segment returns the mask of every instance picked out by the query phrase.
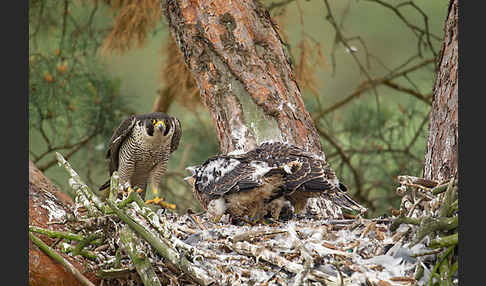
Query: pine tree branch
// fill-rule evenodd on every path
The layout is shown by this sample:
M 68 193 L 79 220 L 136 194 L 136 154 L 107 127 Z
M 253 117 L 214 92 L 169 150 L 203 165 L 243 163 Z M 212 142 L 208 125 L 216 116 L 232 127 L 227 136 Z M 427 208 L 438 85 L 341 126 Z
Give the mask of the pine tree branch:
M 440 248 L 454 246 L 458 244 L 458 234 L 457 232 L 453 234 L 452 235 L 440 237 L 430 241 L 429 246 L 431 248 Z
M 81 235 L 76 234 L 68 232 L 57 231 L 51 230 L 29 225 L 29 231 L 38 233 L 46 235 L 50 238 L 62 238 L 74 241 L 82 241 L 86 238 Z
M 68 261 L 59 254 L 53 250 L 41 240 L 34 235 L 29 231 L 29 237 L 33 243 L 41 249 L 45 253 L 50 257 L 65 267 L 82 285 L 87 286 L 96 286 L 90 281 L 77 269 Z
M 94 216 L 99 214 L 99 212 L 103 213 L 107 213 L 109 210 L 105 203 L 101 202 L 97 195 L 93 193 L 90 189 L 81 179 L 77 172 L 72 168 L 70 164 L 60 153 L 56 152 L 57 160 L 60 166 L 61 166 L 67 171 L 70 176 L 69 183 L 71 187 L 75 192 L 75 202 L 79 202 L 81 205 L 87 209 L 90 216 Z M 75 208 L 75 214 L 77 211 Z
M 432 103 L 429 98 L 430 98 L 431 94 L 424 95 L 414 90 L 400 85 L 393 82 L 389 80 L 387 80 L 383 82 L 384 85 L 393 89 L 407 93 L 422 101 L 431 107 Z
M 132 231 L 128 225 L 124 225 L 120 232 L 120 238 L 121 246 L 130 258 L 142 281 L 144 286 L 160 286 L 161 284 L 149 260 L 145 254 L 139 249 L 140 241 L 136 234 Z
M 144 227 L 137 222 L 133 218 L 117 207 L 116 203 L 109 197 L 106 202 L 118 217 L 127 224 L 144 239 L 161 255 L 171 264 L 175 267 L 181 270 L 201 285 L 208 285 L 214 282 L 214 280 L 206 274 L 204 270 L 199 269 L 190 262 L 183 256 L 173 249 L 166 243 L 157 237 L 158 236 Z
M 381 78 L 377 78 L 370 80 L 362 82 L 356 90 L 352 93 L 336 103 L 324 110 L 313 116 L 315 122 L 323 116 L 345 105 L 350 102 L 354 99 L 359 98 L 360 95 L 369 90 L 376 87 L 378 85 L 383 84 L 387 81 L 406 75 L 427 65 L 431 63 L 435 63 L 435 58 L 431 58 L 423 61 L 407 69 L 397 73 L 391 73 Z

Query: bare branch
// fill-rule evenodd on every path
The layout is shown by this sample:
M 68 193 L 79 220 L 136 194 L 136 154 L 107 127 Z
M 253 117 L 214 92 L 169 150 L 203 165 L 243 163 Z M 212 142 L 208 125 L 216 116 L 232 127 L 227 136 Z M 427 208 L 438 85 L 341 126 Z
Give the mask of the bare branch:
M 387 80 L 383 82 L 384 85 L 393 89 L 407 93 L 424 102 L 428 105 L 429 105 L 433 104 L 428 99 L 431 95 L 431 93 L 426 95 L 424 95 L 415 91 L 415 90 L 410 89 L 392 82 L 388 80 Z
M 407 69 L 397 73 L 391 73 L 384 77 L 370 80 L 371 81 L 366 81 L 360 84 L 358 88 L 352 93 L 340 101 L 322 111 L 313 117 L 315 122 L 321 117 L 325 115 L 330 112 L 331 112 L 348 103 L 354 99 L 359 97 L 363 93 L 375 87 L 380 84 L 384 84 L 386 82 L 396 78 L 400 77 L 417 70 L 431 63 L 435 63 L 435 59 L 428 59 L 420 63 Z
M 34 235 L 29 231 L 29 237 L 32 242 L 36 245 L 50 257 L 65 267 L 82 285 L 87 286 L 96 286 L 90 281 L 77 269 L 68 261 L 52 249 L 41 240 Z

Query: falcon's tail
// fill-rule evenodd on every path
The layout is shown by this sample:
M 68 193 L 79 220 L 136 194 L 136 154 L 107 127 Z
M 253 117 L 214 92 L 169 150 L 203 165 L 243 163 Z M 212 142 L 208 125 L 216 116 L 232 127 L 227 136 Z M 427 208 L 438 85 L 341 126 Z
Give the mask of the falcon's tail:
M 343 192 L 338 192 L 331 196 L 331 200 L 335 203 L 342 208 L 352 211 L 357 211 L 361 214 L 366 213 L 367 209 L 356 202 L 347 194 Z
M 107 180 L 103 185 L 99 187 L 99 189 L 100 191 L 110 187 L 110 180 Z

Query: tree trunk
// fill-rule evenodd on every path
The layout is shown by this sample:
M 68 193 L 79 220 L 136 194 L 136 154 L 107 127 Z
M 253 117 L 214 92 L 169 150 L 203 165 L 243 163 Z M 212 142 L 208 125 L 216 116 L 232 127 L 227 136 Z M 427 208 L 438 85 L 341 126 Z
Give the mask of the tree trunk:
M 67 224 L 57 223 L 53 223 L 64 220 L 69 213 L 73 217 L 71 210 L 73 205 L 70 197 L 56 188 L 44 174 L 29 160 L 29 225 L 52 230 L 70 232 L 72 231 Z M 52 259 L 43 251 L 36 246 L 29 239 L 29 285 L 36 285 L 40 286 L 45 285 L 82 285 L 73 274 Z M 63 253 L 59 253 L 77 269 L 83 273 L 88 279 L 97 285 L 100 283 L 100 279 L 96 277 L 94 272 L 87 269 L 85 260 L 81 257 L 73 257 Z M 56 239 L 35 233 L 33 234 L 39 238 L 48 245 L 55 243 Z
M 226 153 L 236 150 L 246 151 L 265 141 L 271 140 L 288 142 L 324 156 L 317 131 L 311 118 L 305 107 L 287 55 L 275 25 L 265 7 L 258 0 L 250 1 L 169 0 L 163 2 L 163 8 L 172 35 L 183 54 L 186 65 L 192 73 L 199 87 L 203 101 L 209 110 L 218 132 L 221 153 Z
M 445 25 L 445 32 L 441 56 L 439 62 L 439 70 L 433 91 L 434 97 L 430 118 L 429 133 L 426 152 L 424 170 L 424 178 L 441 181 L 450 179 L 452 177 L 457 177 L 458 167 L 458 58 L 458 43 L 457 39 L 458 33 L 458 7 L 457 0 L 451 0 Z

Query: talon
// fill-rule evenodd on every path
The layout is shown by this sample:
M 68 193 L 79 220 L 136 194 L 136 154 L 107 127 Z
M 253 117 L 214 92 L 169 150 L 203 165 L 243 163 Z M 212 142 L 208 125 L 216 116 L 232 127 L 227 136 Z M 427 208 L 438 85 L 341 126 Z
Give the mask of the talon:
M 194 219 L 201 229 L 205 230 L 207 229 L 200 221 L 197 217 L 198 216 L 192 215 L 193 219 Z
M 154 199 L 148 200 L 144 203 L 148 204 L 152 204 L 159 205 L 164 208 L 174 210 L 176 209 L 176 205 L 174 204 L 169 203 L 165 202 L 163 198 L 155 197 Z
M 211 218 L 212 222 L 216 224 L 217 222 L 218 224 L 221 218 L 222 218 L 223 214 L 219 215 L 216 215 Z
M 265 218 L 261 218 L 255 221 L 255 225 L 258 224 L 264 225 L 267 226 L 272 224 L 274 222 L 271 219 L 267 220 Z
M 267 225 L 262 218 L 257 218 L 249 217 L 251 218 L 242 217 L 241 220 L 250 226 L 255 226 L 259 224 L 262 224 Z
M 267 222 L 267 221 L 263 219 L 260 221 L 260 225 L 261 224 L 266 226 L 271 225 L 271 222 Z

